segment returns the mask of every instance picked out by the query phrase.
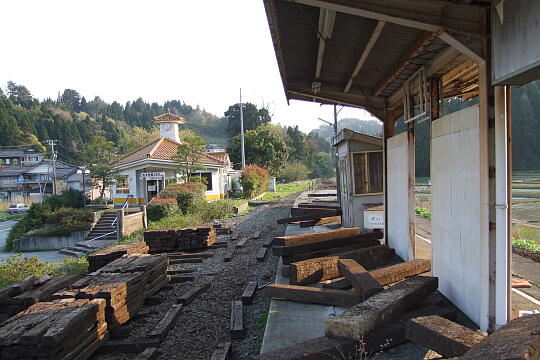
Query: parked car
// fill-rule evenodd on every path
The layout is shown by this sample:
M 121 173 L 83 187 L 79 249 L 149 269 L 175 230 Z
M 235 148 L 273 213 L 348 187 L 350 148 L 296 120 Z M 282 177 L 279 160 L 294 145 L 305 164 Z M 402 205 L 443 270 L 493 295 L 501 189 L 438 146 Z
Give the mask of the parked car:
M 10 215 L 23 213 L 28 211 L 29 209 L 29 207 L 23 203 L 18 203 L 20 204 L 10 204 L 7 210 Z

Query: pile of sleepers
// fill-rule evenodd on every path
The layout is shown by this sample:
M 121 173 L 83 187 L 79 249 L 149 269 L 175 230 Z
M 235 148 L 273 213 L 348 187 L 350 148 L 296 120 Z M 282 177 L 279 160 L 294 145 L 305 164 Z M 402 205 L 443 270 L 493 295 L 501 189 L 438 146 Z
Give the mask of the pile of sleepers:
M 96 271 L 113 261 L 125 255 L 140 254 L 148 254 L 149 249 L 145 242 L 139 242 L 128 244 L 123 244 L 111 246 L 101 249 L 87 256 L 87 258 L 89 265 L 88 271 L 91 273 Z
M 274 238 L 274 255 L 283 255 L 284 270 L 282 274 L 289 278 L 289 284 L 271 284 L 265 287 L 265 296 L 298 302 L 338 306 L 344 308 L 341 315 L 328 318 L 325 322 L 325 337 L 268 353 L 263 354 L 265 359 L 297 359 L 291 354 L 326 353 L 339 357 L 339 351 L 358 351 L 357 339 L 363 338 L 366 353 L 372 352 L 407 342 L 406 329 L 408 320 L 420 316 L 436 315 L 453 320 L 457 317 L 456 309 L 440 306 L 444 297 L 432 295 L 438 287 L 438 278 L 427 276 L 416 276 L 431 271 L 431 261 L 420 259 L 404 262 L 395 255 L 393 250 L 379 243 L 376 237 L 378 233 L 360 234 L 358 228 L 344 228 L 335 230 Z
M 98 271 L 90 274 L 71 285 L 67 291 L 58 292 L 52 296 L 56 299 L 68 298 L 85 299 L 106 299 L 105 315 L 110 330 L 124 324 L 134 316 L 141 308 L 146 297 L 154 293 L 169 281 L 166 274 L 167 264 L 167 255 L 133 255 L 123 257 L 112 262 Z
M 333 223 L 337 223 L 341 222 L 341 215 L 342 211 L 339 203 L 320 200 L 306 203 L 300 203 L 295 207 L 291 207 L 291 217 L 277 220 L 277 224 L 287 224 L 291 223 L 298 224 L 302 227 L 308 227 Z
M 57 359 L 61 360 L 76 359 L 87 359 L 108 337 L 107 324 L 105 320 L 105 300 L 101 299 L 92 300 L 71 298 L 46 302 L 40 302 L 19 313 L 0 324 L 0 359 Z
M 52 294 L 64 288 L 79 279 L 80 275 L 71 275 L 55 276 L 45 275 L 38 279 L 33 274 L 20 282 L 1 289 L 0 290 L 0 322 L 26 309 L 36 303 L 43 301 L 47 301 Z
M 217 233 L 215 228 L 211 226 L 201 226 L 199 227 L 190 227 L 178 229 L 149 230 L 144 232 L 144 240 L 148 247 L 150 253 L 172 252 L 201 249 L 213 245 L 217 239 Z

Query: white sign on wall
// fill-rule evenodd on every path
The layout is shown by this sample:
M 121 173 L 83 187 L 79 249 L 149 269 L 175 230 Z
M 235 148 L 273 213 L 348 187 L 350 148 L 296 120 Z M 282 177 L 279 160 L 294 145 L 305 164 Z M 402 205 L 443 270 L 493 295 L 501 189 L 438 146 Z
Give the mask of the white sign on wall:
M 367 229 L 383 229 L 384 227 L 384 212 L 382 211 L 373 211 L 365 210 L 364 213 L 364 227 Z
M 142 173 L 141 176 L 141 180 L 160 180 L 164 178 L 165 177 L 165 173 L 163 172 L 149 172 L 147 173 Z

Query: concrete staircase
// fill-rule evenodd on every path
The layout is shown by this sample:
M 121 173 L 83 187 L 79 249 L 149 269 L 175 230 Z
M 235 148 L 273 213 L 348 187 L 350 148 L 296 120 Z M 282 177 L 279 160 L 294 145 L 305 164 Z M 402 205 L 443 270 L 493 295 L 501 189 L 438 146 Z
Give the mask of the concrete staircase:
M 106 246 L 116 241 L 117 239 L 117 231 L 118 225 L 116 219 L 116 211 L 105 211 L 102 215 L 100 219 L 88 235 L 85 241 L 80 242 L 66 248 L 60 250 L 60 253 L 68 255 L 77 256 L 87 255 L 89 253 L 95 250 Z

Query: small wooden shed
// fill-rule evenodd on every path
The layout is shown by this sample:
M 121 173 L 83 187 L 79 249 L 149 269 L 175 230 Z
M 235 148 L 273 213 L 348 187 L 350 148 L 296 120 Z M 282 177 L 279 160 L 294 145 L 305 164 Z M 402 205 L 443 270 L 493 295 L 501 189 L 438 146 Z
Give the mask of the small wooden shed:
M 342 129 L 333 140 L 333 145 L 338 155 L 341 191 L 342 223 L 344 227 L 359 227 L 364 230 L 370 230 L 374 228 L 384 228 L 384 223 L 380 226 L 365 226 L 364 217 L 364 212 L 367 208 L 382 205 L 384 201 L 383 184 L 383 142 L 382 138 L 359 133 L 349 129 Z

